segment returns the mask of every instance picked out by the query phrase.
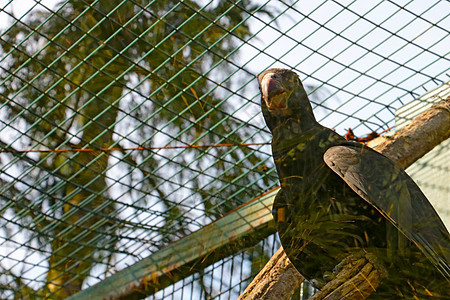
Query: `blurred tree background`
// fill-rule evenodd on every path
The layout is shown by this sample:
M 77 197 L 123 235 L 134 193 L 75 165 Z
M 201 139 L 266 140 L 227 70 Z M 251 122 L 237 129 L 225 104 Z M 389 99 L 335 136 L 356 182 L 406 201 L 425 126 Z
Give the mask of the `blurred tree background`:
M 124 147 L 206 144 L 230 143 L 239 144 L 253 135 L 252 127 L 230 114 L 237 108 L 217 95 L 225 95 L 209 77 L 225 78 L 234 68 L 221 62 L 233 55 L 237 38 L 244 39 L 251 35 L 244 12 L 224 0 L 203 8 L 195 1 L 87 1 L 68 1 L 56 11 L 38 11 L 17 22 L 2 36 L 1 47 L 7 55 L 2 62 L 1 100 L 3 125 L 14 130 L 1 140 L 2 147 L 10 149 L 99 149 L 93 152 L 78 152 L 27 154 L 11 154 L 2 162 L 11 166 L 1 179 L 2 213 L 7 215 L 1 221 L 11 240 L 20 233 L 25 247 L 41 249 L 39 265 L 48 266 L 48 272 L 37 292 L 28 286 L 22 276 L 3 267 L 3 276 L 14 276 L 15 298 L 25 298 L 36 292 L 40 297 L 63 298 L 80 290 L 84 281 L 96 264 L 102 264 L 106 273 L 114 264 L 116 253 L 134 255 L 123 245 L 140 231 L 147 231 L 144 244 L 153 252 L 222 215 L 231 209 L 255 196 L 270 185 L 268 179 L 252 168 L 263 163 L 262 158 L 249 148 L 184 149 L 173 155 L 169 150 L 151 151 L 124 151 Z M 123 149 L 114 153 L 99 150 L 112 147 Z M 241 3 L 250 10 L 254 9 L 249 0 Z M 225 82 L 221 89 L 228 92 L 230 83 Z M 130 217 L 144 210 L 146 216 Z M 18 178 L 11 178 L 11 174 L 23 174 Z
M 182 238 L 210 224 L 236 208 L 278 185 L 269 143 L 271 139 L 261 115 L 256 74 L 270 67 L 290 68 L 298 73 L 310 95 L 315 115 L 320 123 L 343 135 L 349 127 L 360 137 L 375 131 L 379 133 L 396 125 L 397 109 L 413 103 L 402 116 L 407 121 L 423 106 L 448 95 L 450 56 L 448 49 L 450 37 L 450 2 L 443 0 L 421 1 L 333 1 L 264 1 L 250 0 L 226 1 L 56 0 L 9 0 L 0 4 L 0 299 L 60 299 L 92 286 L 133 265 L 159 254 Z M 279 246 L 276 235 L 267 235 L 239 242 L 232 251 L 208 254 L 195 270 L 189 269 L 187 277 L 172 279 L 148 299 L 236 299 Z M 438 165 L 423 172 L 431 185 L 447 196 L 448 186 L 430 175 L 446 174 L 445 165 L 433 157 L 418 169 L 423 170 L 433 160 Z M 445 199 L 441 200 L 443 212 L 450 216 Z

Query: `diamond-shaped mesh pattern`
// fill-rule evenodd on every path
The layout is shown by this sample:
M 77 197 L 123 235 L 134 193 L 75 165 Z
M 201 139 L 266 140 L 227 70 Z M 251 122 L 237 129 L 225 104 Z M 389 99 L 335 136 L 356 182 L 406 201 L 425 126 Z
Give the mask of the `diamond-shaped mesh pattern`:
M 429 90 L 449 80 L 450 6 L 449 1 L 169 1 L 112 0 L 34 1 L 11 0 L 0 3 L 0 149 L 0 224 L 0 298 L 65 297 L 94 284 L 199 229 L 278 184 L 269 146 L 270 137 L 260 113 L 259 96 L 255 75 L 271 66 L 291 68 L 298 72 L 311 97 L 318 121 L 342 134 L 350 127 L 359 136 L 375 131 L 380 132 L 394 126 L 394 111 Z M 210 299 L 235 299 L 277 247 L 277 241 L 272 235 L 253 248 L 244 249 L 158 292 L 150 299 Z

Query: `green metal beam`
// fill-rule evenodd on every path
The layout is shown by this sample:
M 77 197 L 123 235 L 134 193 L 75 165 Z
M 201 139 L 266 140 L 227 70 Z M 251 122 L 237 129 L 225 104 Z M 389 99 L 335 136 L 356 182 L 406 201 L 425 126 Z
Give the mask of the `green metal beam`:
M 79 292 L 69 298 L 70 300 L 99 299 L 138 299 L 154 293 L 185 277 L 197 272 L 219 260 L 257 243 L 263 238 L 275 232 L 275 228 L 271 214 L 272 204 L 278 189 L 256 198 L 229 213 L 223 217 L 195 232 L 171 244 L 159 251 L 129 267 L 118 272 L 95 285 Z

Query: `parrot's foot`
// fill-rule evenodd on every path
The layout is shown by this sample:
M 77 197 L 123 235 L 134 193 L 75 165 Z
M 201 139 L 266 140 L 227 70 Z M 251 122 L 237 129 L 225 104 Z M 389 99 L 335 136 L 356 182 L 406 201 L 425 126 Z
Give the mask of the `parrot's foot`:
M 311 299 L 322 299 L 331 295 L 333 295 L 332 299 L 364 299 L 373 293 L 380 284 L 384 267 L 381 272 L 378 266 L 382 266 L 375 259 L 374 257 L 366 253 L 357 253 L 348 256 L 337 265 L 335 267 L 332 272 L 323 275 L 323 280 L 311 280 L 312 284 L 320 289 L 319 291 L 315 293 Z

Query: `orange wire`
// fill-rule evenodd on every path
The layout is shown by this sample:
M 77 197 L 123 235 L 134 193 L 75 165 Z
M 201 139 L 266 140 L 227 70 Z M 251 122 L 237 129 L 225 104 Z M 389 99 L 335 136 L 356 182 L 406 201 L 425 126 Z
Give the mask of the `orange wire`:
M 89 152 L 100 151 L 104 152 L 115 151 L 137 151 L 150 150 L 173 149 L 200 148 L 228 147 L 236 146 L 241 147 L 259 145 L 267 145 L 271 142 L 262 142 L 260 143 L 251 143 L 233 144 L 227 143 L 219 144 L 197 145 L 172 146 L 150 147 L 144 147 L 122 148 L 100 148 L 96 149 L 90 148 L 84 148 L 62 149 L 48 149 L 44 150 L 32 149 L 23 150 L 7 149 L 0 149 L 0 153 L 54 153 L 77 152 Z M 391 127 L 382 132 L 380 135 L 393 128 Z
M 259 145 L 264 145 L 271 144 L 268 142 L 263 142 L 259 143 L 253 143 L 231 144 L 224 143 L 222 144 L 196 145 L 172 146 L 150 147 L 144 147 L 122 148 L 100 148 L 96 149 L 88 148 L 59 149 L 48 149 L 44 150 L 32 149 L 25 150 L 5 149 L 0 149 L 0 153 L 54 153 L 77 152 L 89 152 L 100 151 L 104 152 L 113 151 L 137 151 L 150 150 L 173 149 L 200 148 L 228 147 L 236 146 L 241 147 Z

